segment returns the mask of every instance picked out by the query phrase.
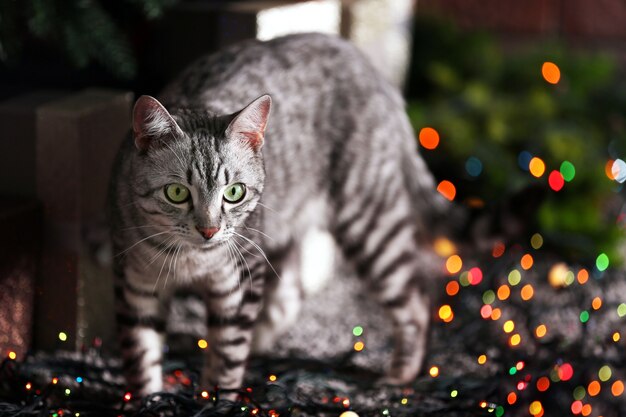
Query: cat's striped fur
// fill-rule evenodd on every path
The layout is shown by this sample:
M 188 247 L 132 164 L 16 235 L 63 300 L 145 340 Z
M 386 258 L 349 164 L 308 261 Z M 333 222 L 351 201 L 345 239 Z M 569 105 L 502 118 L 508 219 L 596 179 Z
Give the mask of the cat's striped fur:
M 425 348 L 429 309 L 417 238 L 434 207 L 443 204 L 434 191 L 434 181 L 417 153 L 414 136 L 404 111 L 402 98 L 349 43 L 334 37 L 310 34 L 284 37 L 267 42 L 249 41 L 198 61 L 159 96 L 164 108 L 154 99 L 142 96 L 135 107 L 134 121 L 135 143 L 129 140 L 121 149 L 112 184 L 111 209 L 117 273 L 117 313 L 122 353 L 128 381 L 140 395 L 161 390 L 161 343 L 164 320 L 164 302 L 176 285 L 194 288 L 206 300 L 208 311 L 209 343 L 202 383 L 207 387 L 240 388 L 258 317 L 266 332 L 277 314 L 261 314 L 265 299 L 281 302 L 267 293 L 300 295 L 285 287 L 297 288 L 299 255 L 303 236 L 313 230 L 330 232 L 347 261 L 353 264 L 373 295 L 387 310 L 395 327 L 395 352 L 387 380 L 398 383 L 410 381 L 419 372 Z M 191 200 L 183 205 L 171 204 L 164 196 L 164 185 L 180 182 L 191 190 Z M 244 182 L 248 191 L 242 203 L 229 204 L 221 197 L 226 185 Z M 211 240 L 205 240 L 195 228 L 220 227 Z

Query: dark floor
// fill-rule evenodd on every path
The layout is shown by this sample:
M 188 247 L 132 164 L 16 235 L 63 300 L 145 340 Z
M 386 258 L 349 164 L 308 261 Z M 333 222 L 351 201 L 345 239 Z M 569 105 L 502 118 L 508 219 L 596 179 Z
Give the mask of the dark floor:
M 430 348 L 423 375 L 410 386 L 405 388 L 378 386 L 375 380 L 385 368 L 390 352 L 388 324 L 381 310 L 367 299 L 355 278 L 342 277 L 308 300 L 296 326 L 277 342 L 277 348 L 266 357 L 252 360 L 243 401 L 227 411 L 213 405 L 212 392 L 205 400 L 200 393 L 193 393 L 194 365 L 174 360 L 168 363 L 168 384 L 181 387 L 178 395 L 168 394 L 144 403 L 140 415 L 224 415 L 338 416 L 348 409 L 362 416 L 468 416 L 472 415 L 539 416 L 573 415 L 613 417 L 626 415 L 626 396 L 623 392 L 626 370 L 626 274 L 616 269 L 601 272 L 590 269 L 587 281 L 580 267 L 562 265 L 559 276 L 558 262 L 539 251 L 512 248 L 496 259 L 490 253 L 479 260 L 464 259 L 463 271 L 477 266 L 482 271 L 482 280 L 476 285 L 461 286 L 457 295 L 446 295 L 445 287 L 449 281 L 460 281 L 458 273 L 434 282 L 440 297 L 433 306 L 434 318 Z M 32 356 L 24 364 L 6 360 L 0 373 L 0 400 L 0 416 L 62 415 L 99 416 L 133 415 L 127 406 L 121 408 L 124 393 L 115 360 L 104 360 L 95 351 L 84 355 Z M 445 304 L 451 307 L 453 318 L 446 324 L 439 316 L 439 307 Z M 534 264 L 527 271 L 521 267 L 520 260 L 525 253 L 534 255 Z M 355 351 L 354 344 L 360 341 L 366 346 L 359 352 Z M 355 326 L 362 326 L 363 334 L 355 337 Z M 506 289 L 497 290 L 506 283 L 511 294 L 506 298 Z M 59 377 L 57 385 L 51 383 L 53 377 Z M 543 337 L 541 324 L 548 330 Z

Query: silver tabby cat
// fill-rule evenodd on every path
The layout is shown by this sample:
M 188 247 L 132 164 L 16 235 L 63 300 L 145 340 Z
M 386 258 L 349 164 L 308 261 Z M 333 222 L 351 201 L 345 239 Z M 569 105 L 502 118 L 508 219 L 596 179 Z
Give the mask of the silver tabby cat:
M 394 355 L 386 380 L 392 383 L 408 383 L 418 374 L 424 356 L 429 318 L 429 305 L 417 239 L 423 225 L 428 227 L 427 211 L 443 202 L 434 190 L 434 181 L 416 151 L 416 142 L 399 93 L 390 87 L 354 47 L 339 38 L 315 34 L 287 36 L 266 42 L 248 41 L 198 61 L 169 86 L 157 100 L 144 95 L 137 100 L 133 115 L 133 137 L 121 148 L 111 186 L 111 217 L 116 258 L 116 311 L 127 383 L 139 396 L 162 390 L 162 343 L 167 299 L 178 285 L 190 287 L 207 301 L 209 340 L 201 382 L 204 388 L 236 389 L 242 386 L 247 358 L 255 341 L 254 325 L 262 327 L 264 336 L 272 329 L 283 328 L 285 319 L 275 312 L 284 311 L 292 320 L 299 295 L 298 274 L 303 237 L 314 230 L 330 234 L 347 262 L 351 263 L 374 297 L 387 311 L 394 325 Z M 275 308 L 281 303 L 290 304 L 288 309 Z

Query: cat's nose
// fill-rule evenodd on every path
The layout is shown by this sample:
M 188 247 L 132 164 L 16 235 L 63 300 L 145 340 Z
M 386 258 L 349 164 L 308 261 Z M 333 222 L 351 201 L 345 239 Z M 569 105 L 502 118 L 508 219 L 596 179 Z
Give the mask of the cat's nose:
M 219 227 L 214 227 L 204 228 L 197 226 L 196 227 L 196 228 L 199 232 L 206 240 L 210 239 L 220 230 Z

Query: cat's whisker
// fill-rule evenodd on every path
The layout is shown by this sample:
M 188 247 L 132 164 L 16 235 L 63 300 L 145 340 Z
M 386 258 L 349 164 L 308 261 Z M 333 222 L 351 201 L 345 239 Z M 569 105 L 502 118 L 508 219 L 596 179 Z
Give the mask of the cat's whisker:
M 168 258 L 176 242 L 173 243 L 169 245 L 168 246 L 168 250 L 164 258 L 162 266 L 160 269 L 157 279 L 153 288 L 153 292 L 155 292 L 161 277 L 164 267 L 165 263 L 167 262 L 167 258 Z
M 177 237 L 175 236 L 171 236 L 164 244 L 164 248 L 160 250 L 157 254 L 152 257 L 146 265 L 146 268 L 156 261 L 160 255 L 164 253 L 172 243 L 176 241 Z
M 176 248 L 173 252 L 172 256 L 170 259 L 168 267 L 168 273 L 167 273 L 164 285 L 164 289 L 167 287 L 168 281 L 171 271 L 172 267 L 172 263 L 175 258 L 177 253 L 181 246 L 180 247 L 180 243 L 177 242 L 177 244 Z
M 264 251 L 254 242 L 248 238 L 234 231 L 232 233 L 250 243 L 254 248 L 258 250 L 274 273 L 278 278 L 279 280 L 282 279 L 267 257 Z
M 279 214 L 279 212 L 277 210 L 270 207 L 260 202 L 257 202 L 257 206 L 258 205 L 267 209 L 274 213 Z
M 180 251 L 182 247 L 182 243 L 179 243 L 178 249 L 176 253 L 175 252 L 174 265 L 174 281 L 177 281 L 177 270 L 176 266 L 177 264 L 177 260 L 180 254 Z
M 245 264 L 248 271 L 249 278 L 251 275 L 251 273 L 249 268 L 247 262 L 239 250 L 234 245 L 233 249 L 235 249 L 239 255 L 240 259 L 242 259 Z M 238 284 L 240 290 L 241 292 L 241 281 L 239 276 L 237 276 Z
M 275 241 L 276 240 L 267 234 L 257 229 L 243 225 L 245 226 L 242 227 L 248 230 L 256 232 L 264 236 L 273 241 Z M 235 226 L 232 227 L 236 229 L 241 229 L 241 227 Z
M 245 264 L 246 268 L 248 272 L 249 281 L 252 289 L 252 281 L 251 272 L 248 264 L 247 261 L 241 252 L 241 251 L 238 250 L 239 255 Z M 239 243 L 234 240 L 231 241 L 235 244 L 235 249 L 237 249 L 236 247 L 238 246 L 245 250 Z
M 154 237 L 168 233 L 172 233 L 171 231 L 167 230 L 168 231 L 164 231 L 150 235 L 140 240 L 132 245 L 128 248 L 115 255 L 115 257 L 117 257 L 125 253 L 141 243 L 145 241 Z
M 245 250 L 245 252 L 256 258 L 262 257 L 263 256 L 258 254 L 250 251 L 244 246 L 240 244 L 234 240 L 232 241 L 236 243 L 237 243 L 241 249 Z

